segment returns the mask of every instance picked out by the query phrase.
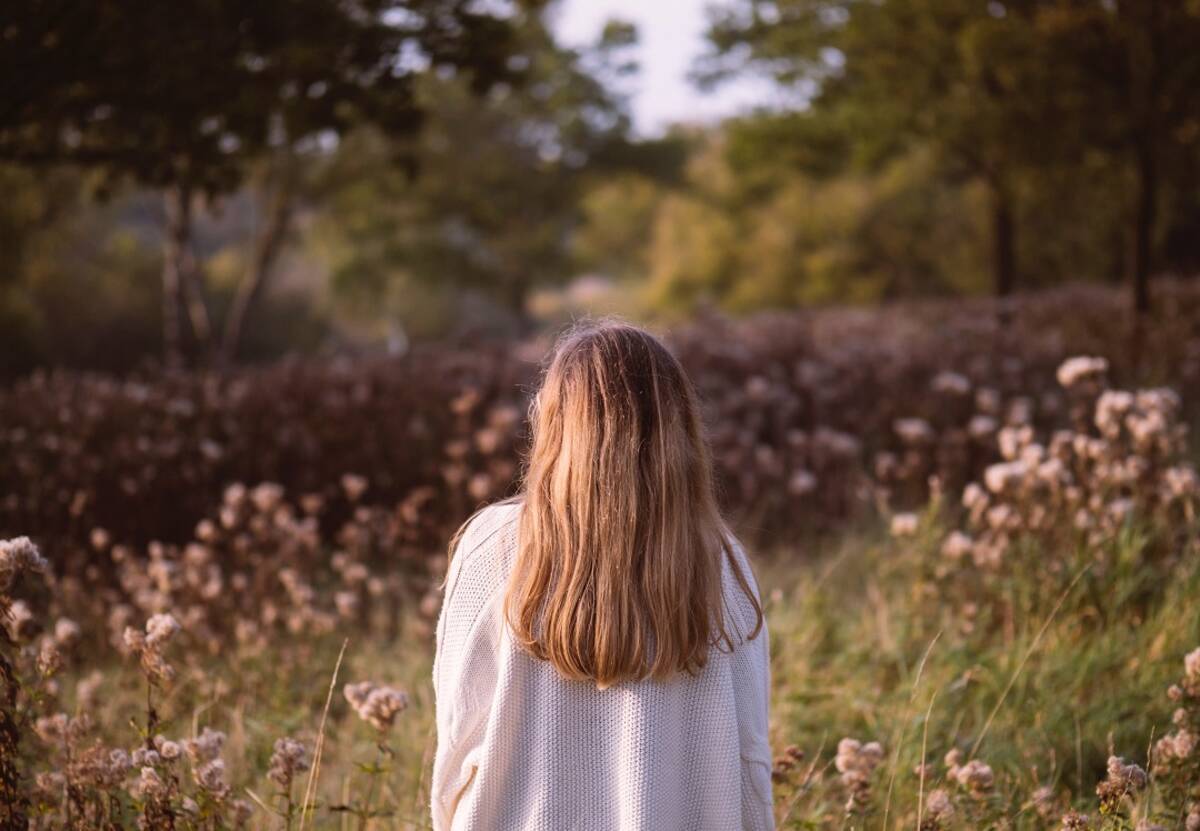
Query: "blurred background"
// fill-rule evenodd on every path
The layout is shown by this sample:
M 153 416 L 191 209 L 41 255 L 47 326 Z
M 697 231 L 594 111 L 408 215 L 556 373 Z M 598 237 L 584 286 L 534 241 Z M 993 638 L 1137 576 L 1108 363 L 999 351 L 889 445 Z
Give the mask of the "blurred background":
M 430 662 L 451 535 L 476 508 L 515 492 L 527 441 L 526 406 L 553 335 L 579 316 L 618 313 L 663 334 L 699 388 L 724 512 L 754 558 L 770 623 L 775 797 L 778 828 L 1200 830 L 1200 446 L 1200 0 L 12 0 L 0 4 L 0 827 L 27 828 L 427 828 L 433 717 Z
M 675 321 L 706 309 L 740 315 L 761 310 L 1010 293 L 1070 283 L 1124 286 L 1130 310 L 1151 311 L 1155 276 L 1191 277 L 1200 267 L 1200 5 L 1186 0 L 891 0 L 887 2 L 566 0 L 530 2 L 276 0 L 262 3 L 184 2 L 161 8 L 98 1 L 80 4 L 39 0 L 8 5 L 0 19 L 0 373 L 12 379 L 44 366 L 125 372 L 155 364 L 207 367 L 300 354 L 401 352 L 417 341 L 524 335 L 586 311 L 616 312 L 646 321 Z

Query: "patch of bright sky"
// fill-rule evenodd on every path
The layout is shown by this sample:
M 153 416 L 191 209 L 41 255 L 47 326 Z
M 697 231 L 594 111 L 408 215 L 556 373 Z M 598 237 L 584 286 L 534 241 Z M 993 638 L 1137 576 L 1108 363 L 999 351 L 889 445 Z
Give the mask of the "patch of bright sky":
M 705 50 L 706 8 L 712 0 L 561 0 L 552 12 L 556 33 L 566 46 L 581 46 L 595 42 L 607 20 L 615 18 L 634 23 L 640 35 L 634 56 L 640 65 L 640 73 L 623 84 L 630 93 L 634 125 L 638 133 L 649 136 L 658 135 L 673 123 L 710 123 L 760 107 L 777 106 L 782 103 L 782 93 L 764 78 L 745 77 L 727 81 L 710 90 L 698 88 L 688 77 L 696 60 Z

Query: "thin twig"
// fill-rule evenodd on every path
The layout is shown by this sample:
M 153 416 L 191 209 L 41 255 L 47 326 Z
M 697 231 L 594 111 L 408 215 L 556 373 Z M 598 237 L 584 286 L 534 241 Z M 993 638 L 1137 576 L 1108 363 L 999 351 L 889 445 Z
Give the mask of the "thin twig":
M 895 746 L 891 766 L 891 770 L 886 797 L 882 828 L 886 828 L 890 812 L 890 803 L 898 770 L 900 752 L 907 732 L 907 726 L 916 697 L 919 684 L 929 657 L 934 647 L 941 637 L 943 632 L 939 630 L 927 647 L 919 663 L 912 687 L 909 700 L 904 710 L 899 730 L 894 742 Z
M 311 803 L 315 795 L 315 790 L 318 779 L 324 741 L 327 718 L 340 668 L 348 643 L 348 637 L 343 643 L 333 671 L 320 723 L 319 731 L 314 747 L 313 762 L 306 785 L 301 811 L 300 831 L 304 829 L 309 813 Z
M 923 728 L 921 755 L 919 766 L 919 783 L 917 829 L 919 831 L 923 820 L 924 792 L 927 746 L 929 724 L 933 707 L 939 691 L 935 689 L 926 712 Z

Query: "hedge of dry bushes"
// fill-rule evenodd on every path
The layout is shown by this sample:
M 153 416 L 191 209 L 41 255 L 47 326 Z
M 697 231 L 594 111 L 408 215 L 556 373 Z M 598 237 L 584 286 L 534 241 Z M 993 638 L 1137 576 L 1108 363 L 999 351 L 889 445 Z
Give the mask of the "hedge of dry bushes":
M 438 548 L 473 506 L 508 492 L 519 469 L 525 406 L 545 342 L 457 347 L 421 347 L 400 358 L 293 362 L 223 374 L 201 372 L 110 377 L 64 372 L 40 372 L 0 392 L 0 535 L 29 534 L 63 560 L 94 561 L 95 537 L 126 544 L 185 542 L 230 483 L 275 483 L 295 500 L 320 501 L 319 533 L 328 540 L 360 505 L 420 504 L 404 534 L 429 551 Z M 1059 363 L 1074 353 L 1106 357 L 1114 382 L 1169 384 L 1189 402 L 1200 385 L 1200 285 L 1169 282 L 1160 289 L 1160 314 L 1137 338 L 1118 292 L 1086 286 L 1022 297 L 1003 306 L 984 300 L 899 305 L 879 310 L 831 310 L 772 314 L 739 321 L 707 317 L 676 329 L 669 337 L 703 393 L 725 504 L 748 537 L 775 538 L 834 525 L 886 501 L 898 506 L 920 504 L 934 475 L 945 487 L 959 487 L 997 459 L 994 435 L 1004 425 L 1069 425 L 1069 403 L 1054 377 Z M 342 481 L 354 481 L 353 500 Z

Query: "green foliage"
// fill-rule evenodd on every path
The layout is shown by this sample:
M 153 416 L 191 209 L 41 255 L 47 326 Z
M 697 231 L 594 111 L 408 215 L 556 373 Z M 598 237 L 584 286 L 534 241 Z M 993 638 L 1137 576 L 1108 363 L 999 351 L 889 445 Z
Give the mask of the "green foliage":
M 0 373 L 11 374 L 48 362 L 127 369 L 158 349 L 206 360 L 222 327 L 220 356 L 260 358 L 317 345 L 333 317 L 349 341 L 438 336 L 450 329 L 525 329 L 534 291 L 546 296 L 580 275 L 612 281 L 611 307 L 672 318 L 711 304 L 732 311 L 986 291 L 1135 276 L 1139 309 L 1149 303 L 1149 274 L 1200 269 L 1200 6 L 1189 0 L 723 0 L 711 9 L 708 54 L 695 73 L 707 85 L 748 71 L 773 77 L 790 105 L 742 115 L 711 129 L 680 128 L 657 140 L 631 140 L 625 94 L 638 32 L 627 22 L 611 21 L 586 49 L 557 44 L 547 22 L 552 3 L 477 4 L 463 0 L 271 0 L 261 3 L 189 0 L 164 7 L 34 0 L 0 11 L 0 74 L 21 80 L 0 105 L 0 159 L 33 169 L 66 161 L 77 166 L 34 178 L 14 167 L 0 172 L 10 198 L 0 209 Z M 230 220 L 197 214 L 201 195 L 255 204 Z M 168 190 L 165 233 L 161 210 L 127 190 L 129 180 Z M 226 222 L 218 245 L 200 224 Z M 302 292 L 263 288 L 276 279 Z M 98 194 L 121 205 L 87 205 Z M 151 285 L 160 266 L 165 288 Z
M 631 33 L 625 28 L 609 29 L 597 49 L 579 52 L 556 46 L 539 15 L 525 16 L 519 30 L 520 51 L 528 60 L 520 86 L 500 86 L 478 100 L 460 79 L 431 76 L 423 80 L 416 99 L 428 114 L 422 133 L 409 142 L 393 143 L 377 135 L 356 135 L 340 149 L 327 174 L 333 186 L 319 225 L 322 251 L 332 270 L 336 295 L 387 319 L 399 318 L 410 329 L 429 331 L 429 306 L 443 304 L 448 291 L 480 291 L 522 322 L 532 287 L 563 282 L 575 268 L 569 240 L 580 220 L 580 205 L 599 159 L 617 167 L 629 123 L 622 103 L 597 78 L 612 65 Z M 413 161 L 409 172 L 391 163 L 397 153 Z
M 786 556 L 762 569 L 759 578 L 766 591 L 776 590 L 767 609 L 772 641 L 774 747 L 796 744 L 820 771 L 843 735 L 881 741 L 886 752 L 871 793 L 872 828 L 887 809 L 896 827 L 914 827 L 921 761 L 929 765 L 924 794 L 939 786 L 957 791 L 955 783 L 943 784 L 942 756 L 953 749 L 988 761 L 998 782 L 989 799 L 1020 828 L 1058 828 L 1057 818 L 1070 805 L 1095 814 L 1094 788 L 1113 752 L 1146 766 L 1147 746 L 1170 729 L 1173 705 L 1166 692 L 1183 671 L 1183 656 L 1200 643 L 1200 621 L 1191 611 L 1189 598 L 1200 586 L 1194 554 L 1178 561 L 1169 579 L 1148 581 L 1143 571 L 1118 569 L 1097 577 L 1094 592 L 1105 604 L 1098 611 L 1079 584 L 1055 612 L 1056 596 L 1046 597 L 1033 570 L 1014 575 L 997 597 L 1040 599 L 1004 627 L 973 626 L 953 597 L 942 595 L 920 577 L 923 560 L 936 558 L 937 522 L 918 540 L 885 541 L 868 533 L 818 544 L 823 554 L 813 566 L 797 569 Z M 781 804 L 798 797 L 784 828 L 835 827 L 843 805 L 824 783 L 802 794 L 785 784 L 776 786 Z M 1030 798 L 1040 785 L 1051 787 L 1057 812 L 1041 818 Z M 1119 561 L 1138 561 L 1139 537 L 1131 534 L 1117 542 Z M 983 828 L 961 815 L 943 828 Z
M 1149 20 L 1129 7 L 1116 16 L 1090 7 L 958 0 L 889 0 L 883 3 L 745 0 L 715 7 L 709 37 L 714 49 L 699 73 L 709 83 L 751 68 L 769 73 L 799 96 L 797 109 L 762 112 L 736 119 L 697 141 L 683 183 L 629 193 L 640 225 L 596 209 L 588 211 L 582 242 L 624 252 L 617 261 L 592 258 L 612 276 L 648 275 L 643 301 L 652 313 L 677 315 L 709 303 L 734 311 L 825 302 L 869 302 L 904 296 L 997 291 L 1073 278 L 1116 280 L 1139 271 L 1146 206 L 1130 197 L 1146 187 L 1144 175 L 1120 149 L 1149 129 L 1130 126 L 1132 102 L 1119 99 L 1138 75 L 1128 62 Z M 1163 111 L 1174 113 L 1172 136 L 1160 138 L 1178 178 L 1151 205 L 1171 206 L 1156 240 L 1168 234 L 1179 268 L 1196 259 L 1185 230 L 1196 220 L 1188 198 L 1200 160 L 1194 149 L 1194 111 L 1180 105 L 1191 100 L 1190 57 L 1165 70 Z M 1190 11 L 1166 2 L 1162 14 L 1190 32 Z M 1173 55 L 1181 35 L 1162 40 Z
M 158 349 L 156 259 L 129 228 L 121 228 L 114 220 L 115 206 L 102 211 L 89 209 L 89 182 L 76 171 L 62 170 L 44 178 L 6 165 L 0 173 L 8 198 L 0 218 L 0 234 L 6 239 L 0 283 L 0 321 L 5 347 L 0 353 L 0 376 L 12 376 L 44 363 L 64 363 L 103 369 L 121 369 Z
M 644 275 L 648 268 L 648 250 L 655 216 L 663 197 L 662 189 L 646 177 L 633 174 L 613 177 L 588 190 L 581 201 L 582 221 L 574 242 L 574 252 L 583 268 L 599 271 L 620 278 L 633 279 Z
M 803 173 L 849 175 L 853 165 L 873 168 L 917 151 L 932 163 L 931 175 L 985 188 L 989 244 L 976 258 L 990 264 L 996 291 L 1007 294 L 1020 279 L 1045 280 L 1066 262 L 1095 274 L 1136 275 L 1140 310 L 1149 301 L 1144 287 L 1158 250 L 1173 255 L 1175 265 L 1192 261 L 1177 231 L 1163 247 L 1167 228 L 1187 226 L 1200 151 L 1200 63 L 1194 45 L 1200 33 L 1200 19 L 1194 5 L 1178 1 L 1064 3 L 901 0 L 874 2 L 807 0 L 738 0 L 715 7 L 708 36 L 714 49 L 700 73 L 713 83 L 750 67 L 767 72 L 800 95 L 804 106 L 794 113 L 758 117 L 734 144 L 734 156 L 762 174 L 758 160 L 780 158 Z M 1038 239 L 1050 214 L 1067 239 L 1059 246 L 1044 246 Z M 925 215 L 925 225 L 939 221 L 936 201 Z M 921 222 L 907 232 L 920 234 Z
M 45 366 L 124 372 L 161 352 L 161 291 L 157 277 L 161 267 L 152 195 L 122 187 L 99 205 L 93 200 L 98 176 L 71 167 L 42 172 L 0 164 L 0 182 L 7 196 L 0 218 L 0 342 L 0 377 L 11 378 Z M 287 350 L 313 348 L 329 329 L 319 310 L 301 289 L 276 291 L 247 335 L 243 356 L 252 359 L 277 356 Z M 240 235 L 205 224 L 203 244 L 212 255 L 210 303 L 219 315 L 227 306 L 244 269 Z
M 0 159 L 30 165 L 79 164 L 100 172 L 109 191 L 126 180 L 166 191 L 162 279 L 162 346 L 169 363 L 178 363 L 184 350 L 182 311 L 188 312 L 194 358 L 205 361 L 213 351 L 213 332 L 202 265 L 197 265 L 191 243 L 194 194 L 202 192 L 210 198 L 237 189 L 255 166 L 270 166 L 273 185 L 250 265 L 230 304 L 219 349 L 223 359 L 234 358 L 251 307 L 256 303 L 289 228 L 296 189 L 295 157 L 321 153 L 353 128 L 366 123 L 393 137 L 410 136 L 420 125 L 421 110 L 416 100 L 416 79 L 432 72 L 459 79 L 475 93 L 517 76 L 510 64 L 513 31 L 500 9 L 488 13 L 463 0 L 365 0 L 272 0 L 250 3 L 202 0 L 132 6 L 101 0 L 69 8 L 54 0 L 7 5 L 0 20 L 0 76 L 21 79 L 0 107 Z
M 181 185 L 212 191 L 228 189 L 239 182 L 247 162 L 279 144 L 345 131 L 364 120 L 391 132 L 411 132 L 417 125 L 413 80 L 425 66 L 466 70 L 479 88 L 507 75 L 508 28 L 500 18 L 476 12 L 459 0 L 425 0 L 418 2 L 319 0 L 244 3 L 185 0 L 167 6 L 94 1 L 81 5 L 46 1 L 6 5 L 0 47 L 0 75 L 25 81 L 11 89 L 0 111 L 0 157 L 23 161 L 72 161 L 91 165 L 156 186 Z
M 869 302 L 904 296 L 979 290 L 986 282 L 980 266 L 985 244 L 978 194 L 941 177 L 926 153 L 915 153 L 892 160 L 874 172 L 858 171 L 829 176 L 790 169 L 790 159 L 779 163 L 742 155 L 751 140 L 738 122 L 726 138 L 714 137 L 693 159 L 683 188 L 653 190 L 643 181 L 598 192 L 581 239 L 594 249 L 606 243 L 624 262 L 608 266 L 609 274 L 636 274 L 641 267 L 648 276 L 641 300 L 649 312 L 673 316 L 710 304 L 735 312 L 830 302 Z M 626 205 L 623 214 L 600 210 L 606 197 Z

